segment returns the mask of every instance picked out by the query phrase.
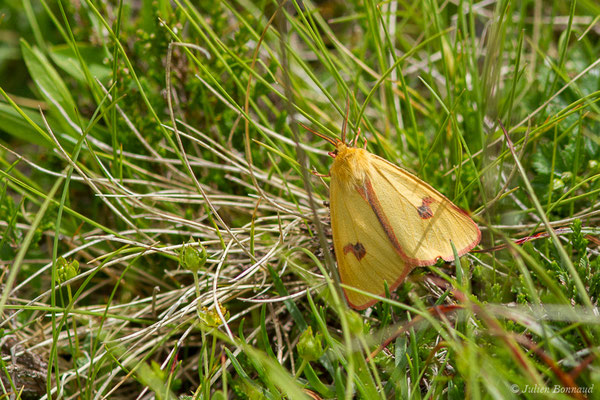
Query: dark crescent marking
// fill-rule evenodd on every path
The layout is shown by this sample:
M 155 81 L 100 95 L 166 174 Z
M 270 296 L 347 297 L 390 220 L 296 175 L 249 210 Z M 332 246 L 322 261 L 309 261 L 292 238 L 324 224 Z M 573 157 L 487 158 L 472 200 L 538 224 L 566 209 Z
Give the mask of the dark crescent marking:
M 422 199 L 422 205 L 417 208 L 417 211 L 421 219 L 428 219 L 433 217 L 433 213 L 429 205 L 430 204 L 434 202 L 434 199 L 429 196 L 427 196 Z
M 346 254 L 350 252 L 353 253 L 356 258 L 360 261 L 366 254 L 366 250 L 363 244 L 357 241 L 355 244 L 349 243 L 348 244 L 344 246 L 343 250 L 344 254 Z

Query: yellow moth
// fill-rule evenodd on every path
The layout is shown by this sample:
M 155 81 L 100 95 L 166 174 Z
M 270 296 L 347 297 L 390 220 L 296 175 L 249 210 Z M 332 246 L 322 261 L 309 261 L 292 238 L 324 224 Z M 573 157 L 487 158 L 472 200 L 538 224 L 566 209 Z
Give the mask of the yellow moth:
M 452 241 L 460 257 L 479 244 L 481 233 L 475 222 L 463 211 L 432 187 L 409 172 L 366 150 L 345 143 L 344 126 L 341 142 L 312 131 L 335 146 L 335 151 L 329 154 L 334 158 L 330 171 L 330 214 L 335 254 L 342 284 L 384 297 L 386 281 L 390 291 L 397 288 L 415 267 L 435 264 L 439 258 L 448 261 L 454 260 Z M 344 292 L 350 306 L 356 309 L 365 309 L 378 301 L 372 297 L 344 288 Z

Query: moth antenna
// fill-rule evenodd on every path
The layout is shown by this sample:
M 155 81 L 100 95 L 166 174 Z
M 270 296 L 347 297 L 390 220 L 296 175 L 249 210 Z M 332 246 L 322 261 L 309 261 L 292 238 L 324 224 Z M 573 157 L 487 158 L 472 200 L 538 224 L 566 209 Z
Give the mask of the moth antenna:
M 338 145 L 337 144 L 333 139 L 323 134 L 319 133 L 300 122 L 299 123 L 302 127 L 310 132 L 315 135 L 327 141 L 333 145 L 334 146 Z

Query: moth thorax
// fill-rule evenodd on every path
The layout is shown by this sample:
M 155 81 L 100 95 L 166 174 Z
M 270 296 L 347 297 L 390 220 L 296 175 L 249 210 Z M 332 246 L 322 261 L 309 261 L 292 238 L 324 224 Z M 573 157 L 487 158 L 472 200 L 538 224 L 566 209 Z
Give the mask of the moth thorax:
M 332 177 L 334 177 L 349 189 L 353 188 L 357 185 L 362 186 L 368 174 L 370 168 L 369 153 L 364 149 L 348 147 L 341 143 L 337 148 L 337 153 L 330 171 Z

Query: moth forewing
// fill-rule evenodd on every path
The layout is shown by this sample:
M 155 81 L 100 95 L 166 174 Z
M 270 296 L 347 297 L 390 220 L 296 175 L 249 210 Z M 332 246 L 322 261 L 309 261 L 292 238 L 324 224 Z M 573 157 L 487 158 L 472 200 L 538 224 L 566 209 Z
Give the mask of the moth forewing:
M 330 187 L 330 202 L 337 205 L 331 209 L 332 232 L 336 257 L 341 280 L 343 284 L 354 287 L 367 292 L 383 296 L 386 280 L 391 291 L 397 288 L 412 269 L 397 253 L 392 244 L 388 241 L 385 233 L 369 204 L 365 202 L 356 190 L 348 190 L 346 185 L 340 182 L 332 176 Z M 378 301 L 369 296 L 344 288 L 344 292 L 349 303 L 354 308 L 363 310 Z
M 454 259 L 451 241 L 457 250 L 459 255 L 463 255 L 479 243 L 481 234 L 477 226 L 469 216 L 435 189 L 409 172 L 363 149 L 349 147 L 344 143 L 335 141 L 336 151 L 334 162 L 330 170 L 331 179 L 330 190 L 330 211 L 334 246 L 342 283 L 372 294 L 383 296 L 386 281 L 391 291 L 397 288 L 414 267 L 434 264 L 440 258 L 449 261 Z M 345 294 L 351 306 L 357 309 L 365 309 L 377 301 L 370 296 L 344 289 Z

